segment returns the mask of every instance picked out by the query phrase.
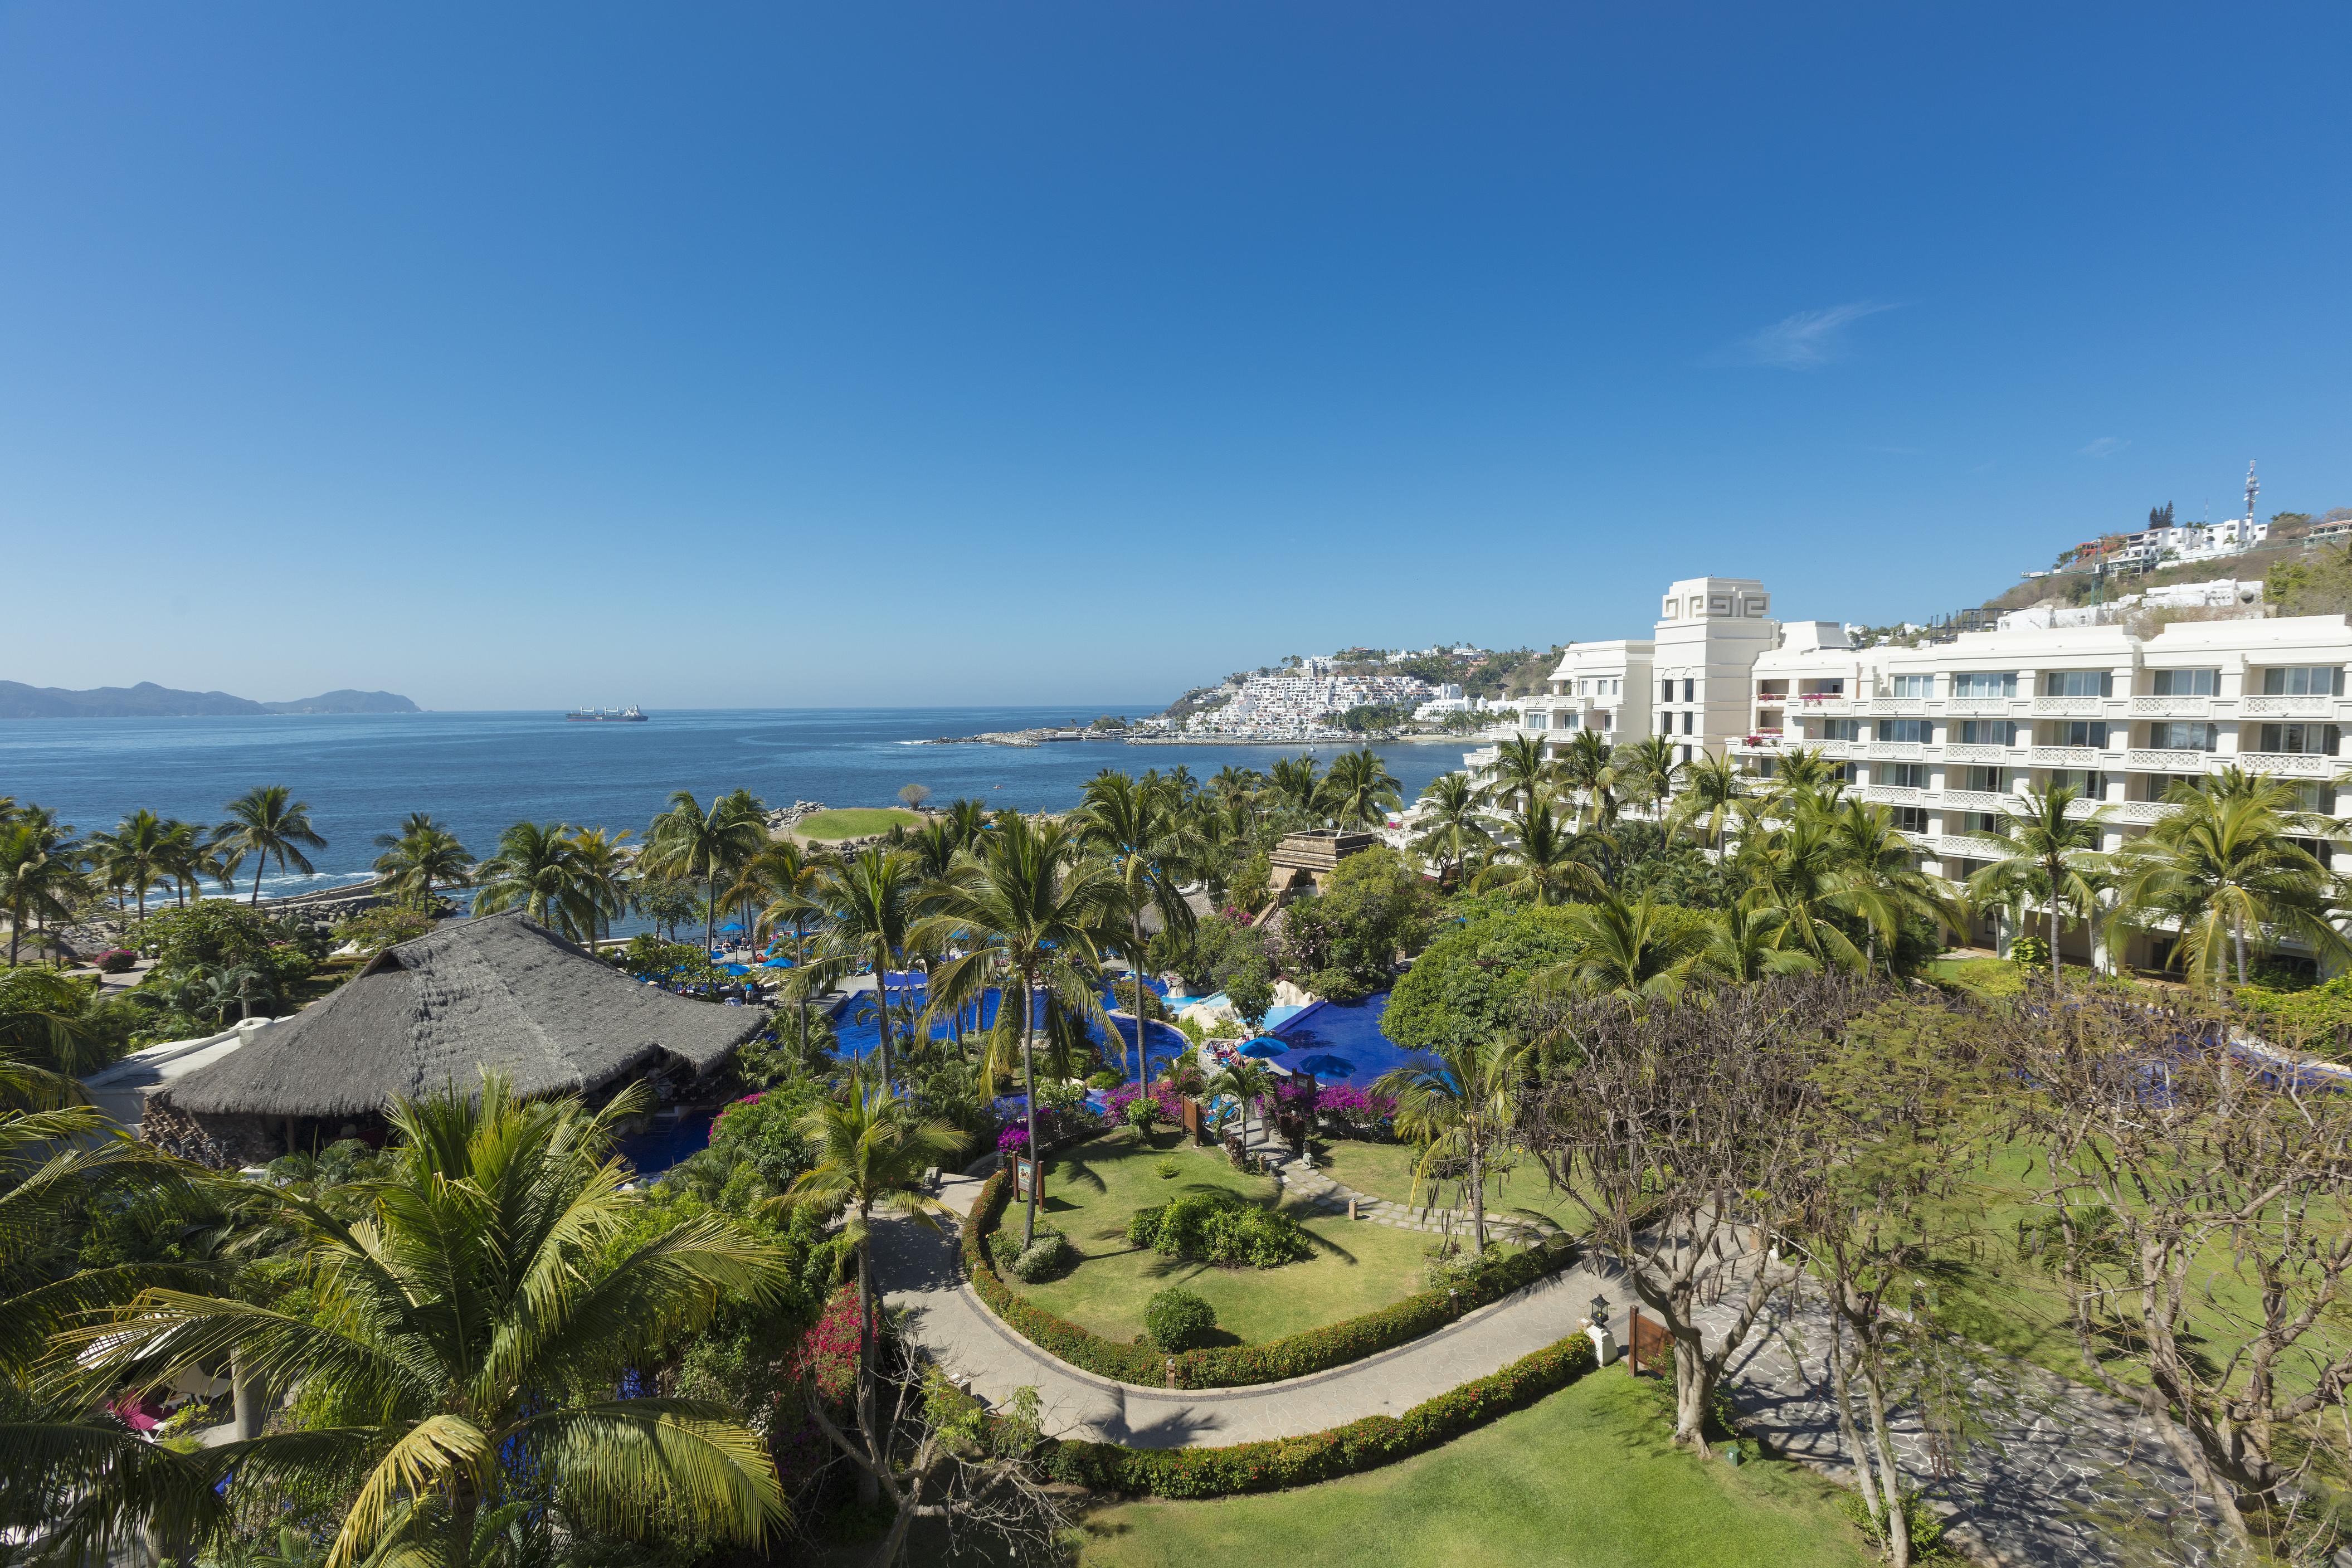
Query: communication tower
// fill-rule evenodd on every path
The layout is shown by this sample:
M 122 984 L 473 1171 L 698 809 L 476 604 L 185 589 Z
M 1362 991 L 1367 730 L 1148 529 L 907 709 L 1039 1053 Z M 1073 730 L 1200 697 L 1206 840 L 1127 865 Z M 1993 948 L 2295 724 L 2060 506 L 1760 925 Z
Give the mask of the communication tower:
M 2255 463 L 2251 459 L 2245 485 L 2245 521 L 2250 525 L 2254 521 L 2256 498 L 2261 488 L 2255 474 Z

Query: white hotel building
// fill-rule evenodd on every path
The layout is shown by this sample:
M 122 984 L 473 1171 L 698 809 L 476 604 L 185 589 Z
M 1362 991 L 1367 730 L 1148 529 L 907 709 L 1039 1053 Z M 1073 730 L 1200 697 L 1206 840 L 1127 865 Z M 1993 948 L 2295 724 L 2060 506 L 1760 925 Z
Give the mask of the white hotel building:
M 1581 728 L 1599 729 L 1612 743 L 1669 733 L 1686 760 L 1697 751 L 1726 752 L 1766 777 L 1788 748 L 1806 745 L 1839 763 L 1860 796 L 1892 807 L 1927 869 L 1958 880 L 2002 854 L 1988 831 L 2025 791 L 2067 783 L 2085 794 L 2080 813 L 2107 806 L 2105 847 L 2114 850 L 2169 811 L 2161 798 L 2172 783 L 2235 765 L 2299 783 L 2308 809 L 2341 816 L 2335 782 L 2352 769 L 2341 753 L 2352 710 L 2345 673 L 2352 664 L 2352 627 L 2342 616 L 2180 622 L 2143 639 L 2116 626 L 1972 633 L 1925 647 L 1850 647 L 1840 622 L 1773 622 L 1761 584 L 1711 576 L 1673 584 L 1651 639 L 1570 645 L 1551 681 L 1552 696 L 1528 700 L 1520 731 L 1555 739 Z M 2165 959 L 2163 936 L 2133 936 L 2122 962 L 2153 967 Z M 2063 939 L 2070 957 L 2089 958 L 2087 934 L 2078 927 Z M 1491 747 L 1465 758 L 1474 772 L 1494 759 Z M 2352 870 L 2352 857 L 2334 856 L 2337 869 Z

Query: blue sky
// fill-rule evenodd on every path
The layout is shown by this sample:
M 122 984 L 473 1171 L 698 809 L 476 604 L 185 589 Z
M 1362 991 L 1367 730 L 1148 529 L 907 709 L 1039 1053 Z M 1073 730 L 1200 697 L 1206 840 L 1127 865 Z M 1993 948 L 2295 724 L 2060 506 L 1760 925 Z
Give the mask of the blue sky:
M 1225 670 L 1348 642 L 1512 644 L 1640 634 L 1664 580 L 1702 571 L 1762 576 L 1788 616 L 1887 620 L 1973 605 L 2071 543 L 2172 500 L 2185 517 L 2234 511 L 2247 459 L 2261 459 L 2263 513 L 2352 504 L 2347 14 L 2339 7 L 908 5 L 821 7 L 6 5 L 0 9 L 0 530 L 10 577 L 0 677 L 74 687 L 147 679 L 277 699 L 342 685 L 393 688 L 438 709 L 638 700 L 650 706 L 1153 700 Z

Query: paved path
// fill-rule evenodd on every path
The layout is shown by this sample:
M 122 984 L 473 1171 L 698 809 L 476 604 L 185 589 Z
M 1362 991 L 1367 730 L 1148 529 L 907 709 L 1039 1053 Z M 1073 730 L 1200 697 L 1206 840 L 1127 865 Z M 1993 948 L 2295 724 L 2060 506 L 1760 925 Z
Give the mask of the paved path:
M 950 1225 L 931 1231 L 906 1220 L 887 1219 L 876 1225 L 877 1276 L 889 1307 L 904 1310 L 907 1336 L 952 1376 L 970 1376 L 975 1393 L 996 1404 L 1024 1384 L 1039 1388 L 1047 1434 L 1145 1447 L 1213 1446 L 1308 1434 L 1375 1414 L 1395 1415 L 1474 1378 L 1483 1376 L 1578 1331 L 1596 1289 L 1622 1303 L 1625 1292 L 1573 1266 L 1433 1334 L 1376 1356 L 1307 1377 L 1233 1389 L 1154 1390 L 1092 1375 L 1047 1355 L 1003 1324 L 961 1279 L 959 1245 Z M 960 1214 L 967 1211 L 981 1184 L 968 1178 L 950 1178 L 942 1199 Z

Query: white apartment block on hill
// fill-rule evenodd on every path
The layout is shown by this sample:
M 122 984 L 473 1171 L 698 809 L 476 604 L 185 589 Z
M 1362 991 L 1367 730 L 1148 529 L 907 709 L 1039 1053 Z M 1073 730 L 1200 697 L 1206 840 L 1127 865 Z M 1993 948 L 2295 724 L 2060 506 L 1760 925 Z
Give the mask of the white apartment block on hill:
M 1412 676 L 1285 674 L 1250 676 L 1227 704 L 1192 715 L 1185 721 L 1188 731 L 1198 733 L 1244 733 L 1254 735 L 1310 735 L 1327 729 L 1325 718 L 1360 705 L 1418 704 L 1431 698 L 1437 689 Z M 1307 660 L 1310 667 L 1328 660 Z
M 2081 815 L 2106 807 L 2105 848 L 2116 849 L 2172 810 L 2161 798 L 2172 784 L 2235 765 L 2296 782 L 2308 809 L 2341 816 L 2352 797 L 2335 785 L 2348 772 L 2342 742 L 2352 717 L 2345 674 L 2352 665 L 2352 626 L 2341 616 L 2180 622 L 2142 639 L 2116 625 L 1986 631 L 1921 647 L 1853 647 L 1837 621 L 1773 622 L 1762 584 L 1748 579 L 1698 578 L 1673 584 L 1651 639 L 1571 644 L 1553 679 L 1551 697 L 1529 700 L 1517 732 L 1543 735 L 1552 752 L 1579 729 L 1599 730 L 1613 743 L 1670 733 L 1685 761 L 1699 751 L 1727 752 L 1758 776 L 1769 776 L 1794 745 L 1826 752 L 1862 797 L 1891 806 L 1926 869 L 1958 881 L 2003 853 L 1996 836 L 2012 804 L 2027 792 L 2063 784 L 2082 791 Z M 2171 939 L 2136 934 L 2114 958 L 2139 967 L 2161 965 Z M 2088 936 L 2079 926 L 2062 940 L 2071 958 L 2089 958 Z M 1465 758 L 1474 774 L 1495 760 L 1491 746 Z M 2352 871 L 2352 857 L 2336 854 L 2333 864 Z

